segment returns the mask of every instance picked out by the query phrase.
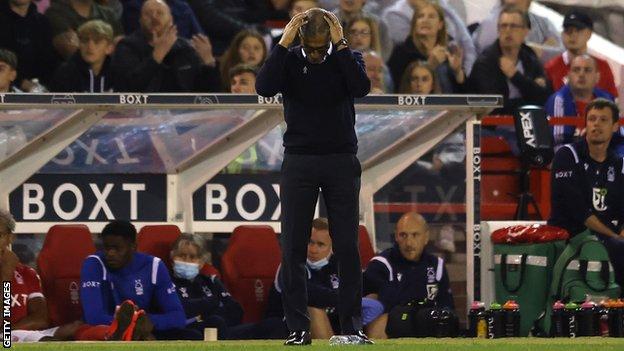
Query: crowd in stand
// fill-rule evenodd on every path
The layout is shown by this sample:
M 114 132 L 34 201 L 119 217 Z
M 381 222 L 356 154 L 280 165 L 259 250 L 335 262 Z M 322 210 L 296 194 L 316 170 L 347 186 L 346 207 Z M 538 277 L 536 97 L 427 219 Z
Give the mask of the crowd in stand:
M 590 17 L 578 10 L 566 14 L 563 33 L 559 33 L 548 19 L 527 12 L 532 0 L 501 0 L 481 23 L 468 29 L 449 0 L 367 0 L 269 0 L 265 1 L 179 0 L 118 1 L 114 0 L 52 0 L 47 4 L 35 3 L 31 0 L 1 0 L 0 9 L 0 91 L 29 92 L 230 92 L 253 93 L 252 77 L 263 63 L 272 47 L 278 44 L 283 27 L 290 17 L 314 7 L 323 7 L 335 13 L 340 20 L 350 47 L 364 54 L 373 93 L 405 93 L 409 94 L 456 93 L 503 94 L 505 107 L 494 112 L 507 114 L 521 104 L 548 104 L 555 116 L 580 114 L 582 105 L 595 97 L 617 98 L 613 75 L 606 61 L 587 55 L 587 42 L 592 35 L 593 23 Z M 569 71 L 575 57 L 583 55 L 591 68 L 585 69 L 576 83 Z M 240 88 L 240 78 L 233 84 L 234 76 L 244 74 L 245 89 Z

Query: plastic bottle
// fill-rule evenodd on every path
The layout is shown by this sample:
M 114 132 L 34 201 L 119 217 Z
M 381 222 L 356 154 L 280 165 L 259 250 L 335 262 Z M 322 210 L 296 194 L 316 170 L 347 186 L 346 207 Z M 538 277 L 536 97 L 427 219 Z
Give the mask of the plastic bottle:
M 33 86 L 30 91 L 32 93 L 44 93 L 48 92 L 47 88 L 41 84 L 38 78 L 33 78 L 31 81 L 33 85 Z
M 609 335 L 609 323 L 608 319 L 609 305 L 609 301 L 607 300 L 603 300 L 600 304 L 598 311 L 599 319 L 599 335 L 604 337 L 608 337 Z
M 568 326 L 564 324 L 565 316 L 565 305 L 561 301 L 557 301 L 552 305 L 551 324 L 551 330 L 550 335 L 553 337 L 567 337 L 566 331 Z
M 494 302 L 490 305 L 490 310 L 488 314 L 488 338 L 492 339 L 495 338 L 500 338 L 505 336 L 505 311 L 502 310 L 502 306 L 498 303 Z
M 578 329 L 578 336 L 594 336 L 598 335 L 599 325 L 599 317 L 598 310 L 595 303 L 591 301 L 585 301 L 580 307 L 577 313 Z
M 519 311 L 520 307 L 518 303 L 513 300 L 509 300 L 503 305 L 503 309 L 505 314 L 505 337 L 520 337 L 520 313 Z
M 473 301 L 470 309 L 468 318 L 469 320 L 469 324 L 468 337 L 476 337 L 485 338 L 487 334 L 487 327 L 486 318 L 485 303 L 478 301 Z
M 438 310 L 438 317 L 435 332 L 435 337 L 440 338 L 450 337 L 454 336 L 454 329 L 451 312 L 446 308 L 442 308 L 444 309 Z
M 619 299 L 616 301 L 611 301 L 609 308 L 609 335 L 612 337 L 624 337 L 624 302 Z
M 576 317 L 578 306 L 576 303 L 570 302 L 565 305 L 565 314 L 564 325 L 568 326 L 565 329 L 567 337 L 575 338 L 578 333 L 578 327 Z

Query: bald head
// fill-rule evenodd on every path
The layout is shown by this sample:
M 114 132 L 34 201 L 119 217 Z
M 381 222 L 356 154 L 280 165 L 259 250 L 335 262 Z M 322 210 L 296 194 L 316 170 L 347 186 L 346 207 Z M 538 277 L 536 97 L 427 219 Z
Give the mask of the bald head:
M 172 25 L 173 21 L 170 9 L 166 2 L 163 0 L 146 0 L 143 4 L 141 11 L 140 24 L 143 31 L 149 38 L 154 33 L 161 35 Z
M 395 239 L 402 255 L 406 259 L 412 261 L 419 261 L 423 251 L 429 239 L 429 229 L 426 220 L 419 214 L 415 212 L 408 212 L 401 217 L 397 223 L 395 233 Z

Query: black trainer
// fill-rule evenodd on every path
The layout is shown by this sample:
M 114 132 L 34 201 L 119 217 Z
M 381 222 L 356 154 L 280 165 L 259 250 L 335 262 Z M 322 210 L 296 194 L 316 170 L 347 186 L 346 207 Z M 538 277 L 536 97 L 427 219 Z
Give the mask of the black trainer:
M 284 343 L 284 345 L 291 346 L 293 346 L 310 345 L 312 340 L 311 339 L 311 335 L 309 331 L 294 331 L 289 334 L 289 335 L 287 339 Z
M 361 330 L 357 332 L 356 333 L 355 335 L 359 337 L 361 341 L 359 344 L 374 344 L 374 343 L 370 338 L 369 340 L 368 336 Z

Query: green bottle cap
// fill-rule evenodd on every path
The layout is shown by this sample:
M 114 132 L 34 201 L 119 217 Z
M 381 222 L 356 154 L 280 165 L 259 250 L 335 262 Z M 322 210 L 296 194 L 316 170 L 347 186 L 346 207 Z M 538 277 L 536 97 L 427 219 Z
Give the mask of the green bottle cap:
M 569 310 L 573 310 L 578 309 L 578 305 L 577 304 L 573 302 L 570 302 L 565 305 L 565 308 Z
M 490 306 L 490 310 L 500 310 L 502 309 L 502 305 L 496 302 L 493 302 Z

